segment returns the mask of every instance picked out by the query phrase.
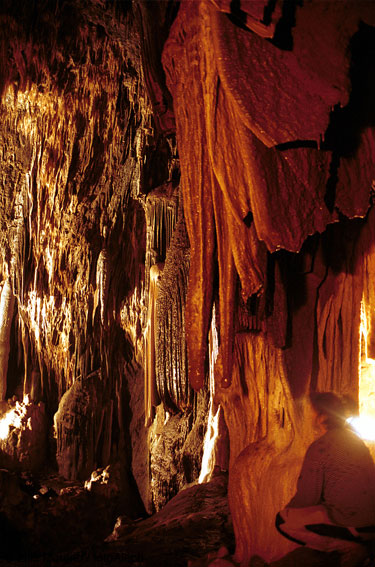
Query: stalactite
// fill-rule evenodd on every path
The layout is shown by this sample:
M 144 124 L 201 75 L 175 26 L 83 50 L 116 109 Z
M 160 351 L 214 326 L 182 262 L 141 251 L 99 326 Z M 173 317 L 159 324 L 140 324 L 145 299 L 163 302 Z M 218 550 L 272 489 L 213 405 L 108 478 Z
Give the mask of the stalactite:
M 235 303 L 237 280 L 237 275 L 233 256 L 231 248 L 228 244 L 229 238 L 229 229 L 223 206 L 222 195 L 216 183 L 213 179 L 212 186 L 218 248 L 219 280 L 219 328 L 220 342 L 219 351 L 215 366 L 215 371 L 216 379 L 222 387 L 228 387 L 231 382 L 233 354 Z
M 15 300 L 10 280 L 10 278 L 7 278 L 4 283 L 1 291 L 0 308 L 0 400 L 5 400 L 7 388 L 7 375 L 10 346 L 10 335 L 12 319 L 13 317 Z
M 168 250 L 163 272 L 160 282 L 157 303 L 156 371 L 156 377 L 158 392 L 166 410 L 173 413 L 191 408 L 192 400 L 192 391 L 189 385 L 187 372 L 186 329 L 185 307 L 189 269 L 189 246 L 183 217 L 181 217 L 175 230 Z
M 212 13 L 209 3 L 201 3 L 198 10 L 201 26 L 199 33 L 206 48 L 200 62 L 201 79 L 207 137 L 207 148 L 211 170 L 211 188 L 214 204 L 217 199 L 221 202 L 215 208 L 215 224 L 220 227 L 223 221 L 220 215 L 222 210 L 225 211 L 224 218 L 227 226 L 224 247 L 230 249 L 241 284 L 243 296 L 247 297 L 261 291 L 264 283 L 266 259 L 266 247 L 259 239 L 254 225 L 249 186 L 251 182 L 242 164 L 248 164 L 249 160 L 242 160 L 239 154 L 241 137 L 237 129 L 237 121 L 229 100 L 228 94 L 223 86 L 214 51 L 212 47 L 214 40 L 212 27 L 203 23 L 212 19 Z M 228 136 L 228 127 L 229 123 L 233 129 L 233 136 Z
M 154 416 L 154 408 L 160 401 L 156 383 L 157 336 L 159 309 L 157 305 L 157 300 L 159 292 L 159 284 L 166 256 L 170 246 L 178 215 L 178 193 L 170 183 L 153 191 L 146 199 L 146 222 L 147 226 L 146 257 L 146 289 L 148 289 L 147 301 L 148 307 L 147 322 L 144 334 L 145 354 L 144 359 L 145 379 L 145 425 L 149 426 Z
M 216 225 L 222 227 L 223 219 L 217 214 L 222 208 L 227 225 L 225 250 L 229 249 L 229 265 L 218 256 L 221 287 L 228 296 L 222 303 L 233 302 L 231 262 L 233 257 L 245 301 L 257 294 L 260 301 L 267 304 L 267 251 L 274 252 L 280 249 L 299 251 L 309 235 L 324 231 L 328 225 L 339 221 L 338 210 L 350 217 L 365 216 L 368 211 L 372 174 L 369 167 L 374 139 L 371 127 L 355 134 L 358 144 L 351 157 L 332 155 L 332 147 L 320 143 L 330 123 L 333 103 L 348 104 L 350 90 L 344 70 L 348 65 L 348 51 L 342 48 L 343 36 L 347 43 L 357 29 L 359 11 L 372 22 L 369 6 L 351 7 L 345 25 L 336 25 L 341 8 L 327 3 L 328 25 L 330 31 L 328 55 L 331 72 L 322 74 L 320 49 L 308 51 L 303 47 L 310 20 L 317 31 L 321 17 L 321 5 L 314 3 L 301 10 L 299 23 L 295 31 L 295 48 L 292 53 L 277 49 L 260 34 L 250 33 L 222 13 L 223 6 L 214 2 L 187 2 L 182 4 L 164 48 L 163 61 L 169 87 L 173 96 L 182 173 L 181 184 L 191 248 L 191 273 L 186 311 L 188 326 L 187 340 L 192 384 L 198 385 L 196 370 L 204 365 L 206 354 L 201 337 L 207 339 L 209 315 L 206 310 L 211 273 L 214 250 L 208 243 L 212 229 L 212 186 L 208 170 L 223 196 L 214 216 Z M 276 346 L 286 347 L 288 319 L 279 316 L 288 307 L 277 265 L 275 269 L 276 286 L 274 292 L 272 314 L 264 312 L 264 321 L 253 320 L 254 328 L 265 331 Z M 223 310 L 220 332 L 224 339 L 225 363 L 230 368 L 233 328 L 229 304 Z M 327 205 L 327 188 L 335 182 L 335 208 Z M 204 259 L 206 279 L 201 278 L 202 269 L 197 257 Z M 295 92 L 296 80 L 306 87 Z M 273 96 L 275 89 L 280 93 L 280 100 Z M 205 234 L 200 234 L 200 226 L 205 226 Z M 194 243 L 198 236 L 197 256 Z M 218 371 L 222 372 L 219 358 Z
M 213 298 L 214 262 L 214 252 L 216 244 L 212 196 L 210 190 L 210 169 L 207 151 L 207 137 L 204 115 L 200 104 L 191 104 L 191 101 L 200 101 L 204 100 L 201 84 L 199 63 L 202 55 L 202 47 L 199 35 L 200 24 L 197 19 L 188 17 L 181 22 L 178 15 L 164 48 L 163 62 L 167 75 L 167 84 L 174 98 L 174 102 L 181 169 L 181 186 L 186 224 L 191 249 L 190 266 L 190 277 L 185 314 L 186 318 L 186 335 L 189 365 L 189 380 L 194 389 L 199 390 L 205 383 L 207 364 L 207 338 L 209 329 Z
M 189 288 L 186 310 L 190 381 L 195 389 L 203 386 L 206 363 L 207 337 L 210 321 L 216 241 L 218 245 L 221 320 L 220 329 L 222 352 L 217 363 L 218 380 L 230 384 L 234 324 L 233 307 L 236 289 L 236 270 L 239 275 L 244 296 L 248 297 L 260 291 L 265 278 L 266 248 L 258 239 L 252 222 L 251 201 L 245 190 L 250 180 L 244 175 L 241 165 L 233 169 L 233 164 L 238 162 L 238 140 L 235 133 L 229 142 L 227 126 L 233 122 L 233 115 L 221 85 L 216 62 L 213 58 L 211 28 L 202 22 L 210 18 L 210 7 L 205 3 L 186 4 L 180 12 L 165 47 L 163 57 L 169 86 L 174 96 L 178 138 L 182 171 L 181 183 L 188 230 L 191 247 L 191 266 Z M 191 100 L 203 100 L 203 111 L 191 104 Z M 197 53 L 197 41 L 200 46 L 199 57 Z M 207 45 L 202 53 L 201 45 Z M 201 20 L 194 17 L 199 13 Z M 196 140 L 198 147 L 193 146 Z
M 147 290 L 149 286 L 149 273 L 151 264 L 159 260 L 164 261 L 169 247 L 173 232 L 177 222 L 179 202 L 178 197 L 178 191 L 174 189 L 171 183 L 156 189 L 149 194 L 146 201 L 146 221 L 147 225 L 146 260 L 146 280 L 145 285 Z
M 145 426 L 149 426 L 154 416 L 154 408 L 161 402 L 157 392 L 156 381 L 156 338 L 158 321 L 157 314 L 157 302 L 159 287 L 159 283 L 163 268 L 163 264 L 158 263 L 151 266 L 150 271 L 150 279 L 148 305 L 147 323 L 144 335 L 144 392 Z
M 103 326 L 106 322 L 107 303 L 109 286 L 108 267 L 108 256 L 107 251 L 104 247 L 100 253 L 97 261 L 96 276 L 96 283 L 95 302 L 93 314 L 93 318 L 94 318 L 97 304 L 101 305 L 100 306 L 100 321 Z
M 9 233 L 11 257 L 11 263 L 10 272 L 13 284 L 13 290 L 15 295 L 19 296 L 21 302 L 23 302 L 24 294 L 24 285 L 25 245 L 25 236 L 24 213 L 25 189 L 23 186 L 21 192 L 17 195 L 14 207 L 14 218 Z

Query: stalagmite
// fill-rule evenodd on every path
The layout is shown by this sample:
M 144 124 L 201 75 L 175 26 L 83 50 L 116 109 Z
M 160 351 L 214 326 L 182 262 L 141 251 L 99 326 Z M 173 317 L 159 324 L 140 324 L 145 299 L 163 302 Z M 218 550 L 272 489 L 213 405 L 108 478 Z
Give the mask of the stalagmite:
M 0 400 L 5 400 L 7 388 L 7 377 L 8 363 L 10 348 L 10 332 L 14 309 L 14 297 L 10 280 L 8 277 L 4 283 L 1 291 L 0 308 Z
M 98 372 L 93 372 L 89 376 L 76 380 L 70 389 L 65 392 L 60 401 L 58 410 L 54 416 L 54 427 L 57 446 L 56 453 L 56 458 L 60 474 L 68 479 L 86 479 L 91 472 L 109 458 L 113 415 L 113 401 L 106 396 L 102 380 Z

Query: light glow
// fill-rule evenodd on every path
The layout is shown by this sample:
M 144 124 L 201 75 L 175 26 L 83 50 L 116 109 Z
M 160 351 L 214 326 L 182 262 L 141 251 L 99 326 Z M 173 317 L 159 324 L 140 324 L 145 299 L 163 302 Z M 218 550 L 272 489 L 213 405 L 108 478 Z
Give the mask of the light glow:
M 370 441 L 375 441 L 375 418 L 370 416 L 362 416 L 360 417 L 348 417 L 347 421 L 353 429 L 363 440 Z
M 220 406 L 214 412 L 215 381 L 214 370 L 219 348 L 219 342 L 216 324 L 215 306 L 213 306 L 213 312 L 210 332 L 209 335 L 209 359 L 210 363 L 209 368 L 210 399 L 208 420 L 206 433 L 204 438 L 201 468 L 199 479 L 200 484 L 209 481 L 216 463 L 215 454 L 215 447 L 218 439 L 219 431 L 219 426 Z
M 27 412 L 27 407 L 30 403 L 28 395 L 24 396 L 22 403 L 17 401 L 14 407 L 6 412 L 6 413 L 0 420 L 0 440 L 6 440 L 10 432 L 10 429 L 20 429 L 22 425 L 22 422 Z M 28 420 L 27 426 L 31 429 L 31 425 Z
M 359 416 L 352 417 L 348 420 L 355 431 L 361 437 L 371 445 L 375 442 L 375 359 L 371 358 L 368 353 L 368 345 L 370 334 L 375 332 L 375 329 L 371 329 L 369 310 L 363 298 L 361 305 L 360 342 L 359 373 Z

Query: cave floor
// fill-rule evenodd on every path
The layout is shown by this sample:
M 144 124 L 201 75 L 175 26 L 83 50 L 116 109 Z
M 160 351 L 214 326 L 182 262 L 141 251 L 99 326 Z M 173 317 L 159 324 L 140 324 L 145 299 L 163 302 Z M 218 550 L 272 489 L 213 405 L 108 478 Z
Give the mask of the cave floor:
M 158 512 L 148 517 L 133 519 L 125 515 L 114 515 L 109 501 L 87 491 L 78 483 L 63 482 L 63 491 L 60 478 L 49 478 L 48 483 L 39 488 L 39 497 L 35 499 L 35 487 L 27 476 L 23 478 L 23 488 L 30 488 L 29 498 L 23 498 L 24 490 L 20 491 L 15 475 L 5 470 L 0 470 L 0 567 L 103 567 L 107 566 L 138 567 L 225 567 L 237 565 L 232 558 L 235 546 L 234 536 L 227 498 L 227 474 L 220 473 L 204 484 L 195 484 L 181 491 Z M 277 567 L 335 567 L 337 562 L 333 562 L 324 554 L 319 557 L 299 547 L 293 554 L 270 565 Z M 218 550 L 224 546 L 229 550 L 226 557 L 218 558 Z M 255 567 L 264 567 L 261 559 Z
M 108 503 L 95 497 L 72 482 L 65 488 L 62 496 L 37 499 L 30 510 L 30 501 L 18 502 L 17 507 L 9 505 L 6 510 L 8 517 L 5 525 L 4 520 L 4 503 L 0 515 L 0 530 L 7 545 L 0 547 L 0 567 L 57 567 L 68 566 L 95 567 L 104 566 L 139 567 L 186 567 L 189 561 L 194 561 L 210 552 L 215 552 L 223 545 L 234 551 L 234 538 L 227 500 L 227 475 L 223 473 L 213 478 L 209 483 L 192 485 L 179 493 L 160 511 L 146 518 L 133 519 L 120 515 L 111 523 Z M 8 483 L 7 495 L 14 504 L 19 499 L 19 495 L 10 475 L 3 472 L 2 484 Z M 9 524 L 20 526 L 25 517 L 24 530 L 10 530 Z

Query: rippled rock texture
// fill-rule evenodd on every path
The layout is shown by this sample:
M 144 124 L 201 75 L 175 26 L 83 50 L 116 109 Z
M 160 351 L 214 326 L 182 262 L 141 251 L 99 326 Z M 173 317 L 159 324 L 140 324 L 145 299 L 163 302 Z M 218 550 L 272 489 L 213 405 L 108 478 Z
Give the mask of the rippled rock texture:
M 177 209 L 169 220 L 159 212 L 163 197 L 155 214 L 148 215 L 147 193 L 168 182 L 178 197 L 178 164 L 173 129 L 173 115 L 166 105 L 163 126 L 169 124 L 167 134 L 155 123 L 152 105 L 161 106 L 146 92 L 146 83 L 163 70 L 152 45 L 166 32 L 175 11 L 164 4 L 154 8 L 159 30 L 147 35 L 150 15 L 141 4 L 122 2 L 114 5 L 95 0 L 27 5 L 5 1 L 0 15 L 1 37 L 0 111 L 2 122 L 0 137 L 1 152 L 0 179 L 1 290 L 0 341 L 2 399 L 29 397 L 31 403 L 44 403 L 46 416 L 45 436 L 49 441 L 50 466 L 56 459 L 59 472 L 68 479 L 85 479 L 97 467 L 119 461 L 133 483 L 131 438 L 137 437 L 133 453 L 149 454 L 147 434 L 139 427 L 130 435 L 131 408 L 143 394 L 144 338 L 147 322 L 151 249 L 165 257 L 177 218 Z M 141 53 L 152 53 L 157 65 L 146 67 Z M 185 276 L 179 308 L 184 301 L 188 265 L 185 261 Z M 140 490 L 151 482 L 148 470 Z M 186 370 L 182 379 L 187 386 Z M 152 232 L 155 240 L 147 240 Z
M 103 2 L 76 0 L 25 3 L 5 0 L 0 10 L 0 406 L 8 420 L 10 404 L 43 409 L 43 460 L 35 468 L 49 467 L 70 480 L 88 480 L 93 470 L 105 471 L 109 464 L 117 469 L 125 506 L 137 513 L 160 511 L 172 497 L 199 477 L 208 481 L 216 467 L 229 470 L 229 500 L 236 539 L 236 560 L 245 564 L 255 552 L 273 560 L 290 548 L 273 530 L 274 513 L 291 497 L 305 448 L 311 439 L 306 398 L 311 390 L 330 390 L 352 396 L 354 403 L 368 409 L 375 394 L 373 386 L 375 273 L 374 158 L 375 10 L 371 2 L 228 0 Z M 35 445 L 33 436 L 21 444 L 28 423 L 10 427 L 4 445 L 12 448 L 18 466 L 24 447 Z
M 374 116 L 371 101 L 375 72 L 371 57 L 375 48 L 375 10 L 369 3 L 331 2 L 229 2 L 215 0 L 211 2 L 183 2 L 163 50 L 163 62 L 173 100 L 181 168 L 181 184 L 190 249 L 190 273 L 185 317 L 190 381 L 195 389 L 203 387 L 210 350 L 208 340 L 213 304 L 217 310 L 218 351 L 215 362 L 216 401 L 223 405 L 230 438 L 229 496 L 237 543 L 236 558 L 245 564 L 255 552 L 269 559 L 279 557 L 289 546 L 274 530 L 274 515 L 292 496 L 304 450 L 311 439 L 305 398 L 310 390 L 331 390 L 348 395 L 364 406 L 369 403 L 368 393 L 361 399 L 361 381 L 368 372 L 367 345 L 372 344 L 372 276 L 374 252 L 374 225 L 373 196 Z M 366 333 L 360 322 L 366 313 Z

